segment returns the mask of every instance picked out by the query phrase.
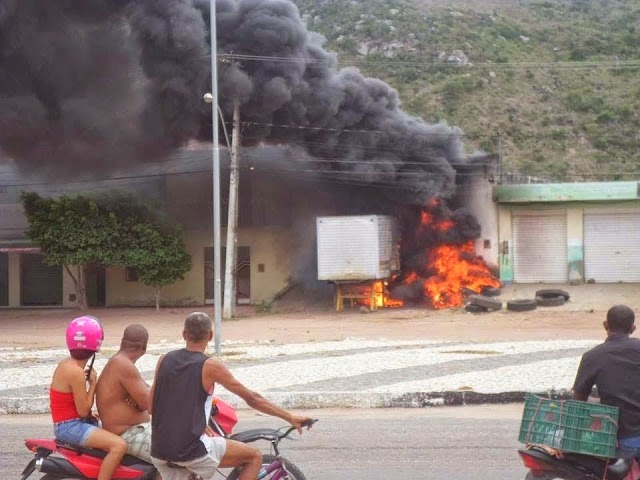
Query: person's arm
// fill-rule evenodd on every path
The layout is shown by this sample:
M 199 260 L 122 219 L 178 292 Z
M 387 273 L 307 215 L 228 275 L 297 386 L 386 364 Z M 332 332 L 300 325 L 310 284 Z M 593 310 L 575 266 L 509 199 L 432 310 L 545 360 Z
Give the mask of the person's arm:
M 203 376 L 205 383 L 203 386 L 207 389 L 215 383 L 219 384 L 232 393 L 237 395 L 245 401 L 248 406 L 263 413 L 280 418 L 288 422 L 300 432 L 305 423 L 311 421 L 310 417 L 297 416 L 279 407 L 268 400 L 258 393 L 247 388 L 234 377 L 225 365 L 220 362 L 213 359 L 210 359 L 205 362 Z
M 164 355 L 162 355 L 158 360 L 155 370 L 153 383 L 151 389 L 150 388 L 149 399 L 148 410 L 149 414 L 152 414 L 152 410 L 153 400 L 155 392 L 155 388 L 157 375 L 160 365 L 164 357 Z
M 86 378 L 86 373 L 81 369 L 79 368 L 71 372 L 69 383 L 73 394 L 75 406 L 78 413 L 81 417 L 89 417 L 94 403 L 94 398 L 97 381 L 97 375 L 95 369 L 92 369 L 88 381 Z M 89 384 L 89 387 L 87 391 L 87 380 Z
M 137 368 L 132 364 L 124 362 L 120 377 L 120 381 L 127 394 L 139 410 L 144 411 L 149 410 L 151 401 L 150 400 L 150 388 L 142 378 Z
M 575 400 L 584 401 L 588 401 L 589 395 L 595 383 L 596 372 L 588 355 L 586 353 L 582 358 L 575 379 L 573 390 L 573 396 Z

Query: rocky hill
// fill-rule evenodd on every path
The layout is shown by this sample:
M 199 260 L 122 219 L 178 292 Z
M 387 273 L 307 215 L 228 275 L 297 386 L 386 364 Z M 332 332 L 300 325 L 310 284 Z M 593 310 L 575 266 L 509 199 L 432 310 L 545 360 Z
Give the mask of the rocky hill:
M 365 74 L 385 80 L 399 91 L 405 110 L 432 122 L 444 120 L 465 130 L 467 149 L 479 148 L 502 156 L 504 171 L 567 181 L 613 180 L 639 178 L 640 169 L 640 2 L 628 0 L 295 0 L 310 30 L 323 34 L 327 40 L 327 48 L 339 52 L 340 66 L 357 65 Z

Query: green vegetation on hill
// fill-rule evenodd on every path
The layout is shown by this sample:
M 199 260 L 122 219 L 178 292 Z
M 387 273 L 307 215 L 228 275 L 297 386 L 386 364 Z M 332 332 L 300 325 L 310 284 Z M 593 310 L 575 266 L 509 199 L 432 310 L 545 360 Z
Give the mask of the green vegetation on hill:
M 481 0 L 460 2 L 439 0 L 295 0 L 310 30 L 323 34 L 327 39 L 327 48 L 340 54 L 340 66 L 356 65 L 367 75 L 383 79 L 398 90 L 405 110 L 430 122 L 444 121 L 460 126 L 465 132 L 469 151 L 478 148 L 498 154 L 501 146 L 505 171 L 569 181 L 612 180 L 637 178 L 640 168 L 640 3 L 633 0 L 579 0 L 517 1 Z

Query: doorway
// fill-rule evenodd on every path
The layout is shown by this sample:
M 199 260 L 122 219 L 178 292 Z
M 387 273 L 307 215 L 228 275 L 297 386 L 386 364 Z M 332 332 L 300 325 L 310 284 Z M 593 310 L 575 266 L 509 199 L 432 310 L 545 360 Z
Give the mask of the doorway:
M 238 247 L 236 267 L 236 304 L 250 304 L 251 298 L 251 292 L 250 288 L 251 278 L 250 247 Z M 214 304 L 214 272 L 213 247 L 205 247 L 205 304 Z M 224 292 L 224 276 L 226 261 L 226 248 L 221 247 L 221 264 L 222 292 Z
M 85 270 L 86 289 L 87 299 L 87 303 L 89 307 L 102 307 L 106 306 L 106 268 L 94 265 L 88 265 Z

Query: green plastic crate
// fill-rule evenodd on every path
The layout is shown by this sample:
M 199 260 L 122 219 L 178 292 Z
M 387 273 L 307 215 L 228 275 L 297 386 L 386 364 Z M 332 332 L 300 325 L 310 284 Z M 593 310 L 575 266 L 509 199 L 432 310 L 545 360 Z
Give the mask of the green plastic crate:
M 541 444 L 562 451 L 613 458 L 615 455 L 617 436 L 618 408 L 604 405 L 573 400 L 552 400 L 528 394 L 525 398 L 525 403 L 519 435 L 519 442 L 527 444 Z

